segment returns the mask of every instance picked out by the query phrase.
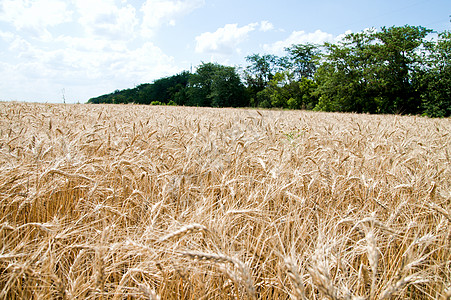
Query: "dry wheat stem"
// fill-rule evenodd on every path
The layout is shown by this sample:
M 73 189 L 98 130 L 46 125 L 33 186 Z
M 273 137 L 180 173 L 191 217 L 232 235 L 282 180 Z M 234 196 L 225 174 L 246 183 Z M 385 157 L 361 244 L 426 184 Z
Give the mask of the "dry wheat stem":
M 346 114 L 297 111 L 120 105 L 70 105 L 0 102 L 0 299 L 135 299 L 233 299 L 249 297 L 259 299 L 420 299 L 449 299 L 451 278 L 451 233 L 449 229 L 451 205 L 451 120 L 404 116 Z

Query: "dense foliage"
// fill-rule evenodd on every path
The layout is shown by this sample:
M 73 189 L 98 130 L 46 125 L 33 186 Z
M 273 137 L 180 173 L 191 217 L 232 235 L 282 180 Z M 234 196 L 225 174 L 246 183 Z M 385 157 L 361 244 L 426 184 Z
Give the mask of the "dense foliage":
M 268 54 L 254 54 L 246 57 L 247 65 L 240 75 L 236 67 L 225 66 L 215 63 L 202 63 L 193 74 L 186 71 L 176 75 L 160 79 L 150 84 L 142 84 L 137 87 L 90 99 L 89 103 L 115 103 L 172 104 L 192 106 L 231 107 L 253 107 L 299 109 L 368 113 L 381 113 L 422 114 L 434 117 L 447 117 L 451 115 L 451 32 L 447 31 L 432 35 L 432 31 L 423 27 L 406 25 L 402 27 L 384 27 L 379 30 L 372 29 L 346 35 L 340 42 L 321 45 L 305 44 L 293 45 L 286 49 L 286 56 L 280 57 Z
M 184 104 L 184 91 L 186 88 L 191 74 L 186 71 L 170 77 L 158 79 L 151 84 L 148 83 L 139 85 L 132 89 L 117 90 L 110 94 L 100 96 L 96 98 L 91 98 L 88 103 L 112 103 L 116 104 L 125 103 L 137 103 L 141 104 L 162 103 L 166 104 L 177 99 L 181 99 L 179 104 Z

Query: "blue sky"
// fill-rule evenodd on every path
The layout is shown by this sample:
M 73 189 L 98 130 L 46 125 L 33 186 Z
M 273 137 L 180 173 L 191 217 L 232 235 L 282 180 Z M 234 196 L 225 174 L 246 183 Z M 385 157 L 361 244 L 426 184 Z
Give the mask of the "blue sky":
M 451 0 L 395 0 L 369 1 L 359 0 L 325 1 L 321 0 L 309 1 L 281 0 L 276 1 L 236 0 L 0 0 L 0 101 L 11 101 L 62 102 L 64 97 L 68 103 L 85 102 L 90 98 L 119 89 L 129 88 L 194 67 L 204 61 L 236 66 L 245 66 L 245 57 L 254 53 L 284 55 L 283 48 L 296 43 L 336 41 L 345 33 L 358 32 L 371 27 L 414 25 L 422 26 L 438 31 L 450 30 Z

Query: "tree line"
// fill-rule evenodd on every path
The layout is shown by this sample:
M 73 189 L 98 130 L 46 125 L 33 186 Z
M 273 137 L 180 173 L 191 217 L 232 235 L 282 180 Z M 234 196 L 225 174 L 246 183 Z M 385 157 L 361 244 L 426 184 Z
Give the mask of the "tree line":
M 88 103 L 126 103 L 224 107 L 252 107 L 298 109 L 326 111 L 392 114 L 419 114 L 435 117 L 449 117 L 451 113 L 451 31 L 444 31 L 431 36 L 432 30 L 419 26 L 383 27 L 379 30 L 371 29 L 356 33 L 347 34 L 340 42 L 320 45 L 310 44 L 297 44 L 285 49 L 286 55 L 281 57 L 269 54 L 254 54 L 246 57 L 247 66 L 241 68 L 221 65 L 217 63 L 201 63 L 193 73 L 187 71 L 128 89 L 90 99 Z

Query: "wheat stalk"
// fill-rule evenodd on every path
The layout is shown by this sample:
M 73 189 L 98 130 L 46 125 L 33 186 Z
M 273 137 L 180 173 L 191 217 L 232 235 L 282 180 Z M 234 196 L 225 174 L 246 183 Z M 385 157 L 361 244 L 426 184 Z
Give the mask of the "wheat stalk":
M 451 120 L 403 116 L 345 114 L 321 112 L 128 105 L 66 105 L 0 102 L 0 299 L 105 299 L 114 298 L 185 299 L 198 298 L 233 299 L 244 297 L 263 299 L 313 299 L 321 297 L 332 299 L 449 299 L 451 234 L 449 230 L 451 177 L 450 168 Z

